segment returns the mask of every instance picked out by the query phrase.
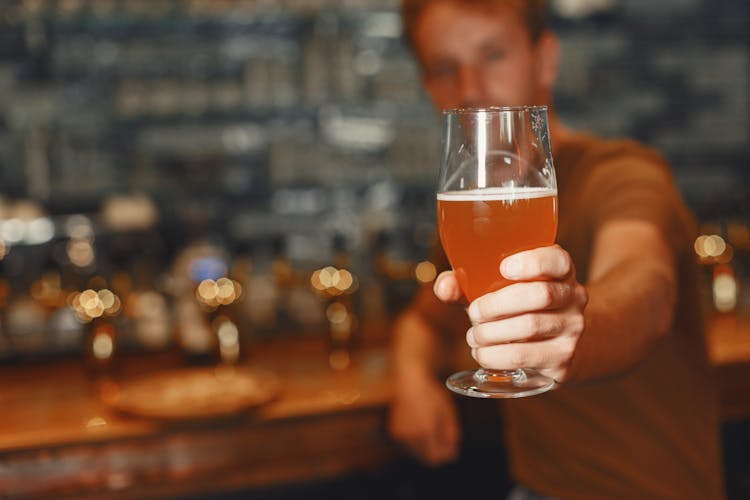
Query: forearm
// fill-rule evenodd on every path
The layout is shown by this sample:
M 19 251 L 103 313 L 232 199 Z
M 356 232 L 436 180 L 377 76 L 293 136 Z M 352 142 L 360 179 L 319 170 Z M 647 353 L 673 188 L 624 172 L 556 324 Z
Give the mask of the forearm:
M 441 342 L 439 334 L 419 313 L 413 310 L 407 310 L 399 316 L 394 325 L 392 336 L 392 365 L 394 372 L 399 380 L 403 380 L 403 376 L 410 376 L 416 374 L 433 376 L 439 369 L 441 362 Z
M 584 313 L 585 326 L 571 362 L 570 381 L 586 381 L 615 374 L 626 370 L 638 363 L 658 339 L 669 332 L 672 324 L 676 294 L 674 273 L 669 264 L 659 260 L 647 260 L 646 256 L 625 262 L 610 270 L 587 285 L 589 301 Z

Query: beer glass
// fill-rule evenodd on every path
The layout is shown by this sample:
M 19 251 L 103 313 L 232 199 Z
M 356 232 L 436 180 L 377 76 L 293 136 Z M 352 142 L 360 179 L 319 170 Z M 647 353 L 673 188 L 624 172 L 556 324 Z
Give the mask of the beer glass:
M 518 252 L 554 244 L 557 227 L 557 188 L 549 140 L 547 108 L 542 106 L 447 110 L 443 114 L 443 152 L 437 194 L 437 215 L 441 242 L 462 291 L 468 301 L 511 284 L 500 273 L 500 264 L 505 257 Z M 461 372 L 448 377 L 446 387 L 457 393 L 473 397 L 492 398 L 512 398 L 529 396 L 545 392 L 554 386 L 554 380 L 530 368 L 513 370 L 494 370 L 482 369 Z

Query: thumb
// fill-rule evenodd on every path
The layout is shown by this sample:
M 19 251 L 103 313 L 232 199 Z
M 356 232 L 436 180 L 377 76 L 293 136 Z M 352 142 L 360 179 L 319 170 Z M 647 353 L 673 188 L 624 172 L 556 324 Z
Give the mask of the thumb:
M 453 271 L 444 271 L 436 279 L 433 289 L 436 296 L 443 302 L 455 302 L 463 299 L 463 294 Z

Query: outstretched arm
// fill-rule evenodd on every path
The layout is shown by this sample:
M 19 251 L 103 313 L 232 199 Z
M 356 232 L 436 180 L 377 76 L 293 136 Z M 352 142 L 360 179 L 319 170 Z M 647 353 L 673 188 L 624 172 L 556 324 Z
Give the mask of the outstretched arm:
M 567 252 L 559 246 L 545 247 L 517 254 L 504 260 L 500 269 L 504 276 L 518 282 L 476 299 L 469 307 L 469 315 L 474 325 L 467 333 L 467 340 L 478 363 L 485 368 L 502 369 L 533 367 L 560 382 L 583 381 L 614 374 L 633 366 L 646 354 L 653 342 L 670 330 L 676 294 L 675 259 L 665 237 L 653 223 L 637 220 L 614 220 L 603 225 L 595 237 L 590 266 L 589 280 L 585 287 L 577 281 L 572 260 Z M 454 301 L 461 295 L 452 272 L 445 272 L 436 281 L 435 292 L 442 301 Z

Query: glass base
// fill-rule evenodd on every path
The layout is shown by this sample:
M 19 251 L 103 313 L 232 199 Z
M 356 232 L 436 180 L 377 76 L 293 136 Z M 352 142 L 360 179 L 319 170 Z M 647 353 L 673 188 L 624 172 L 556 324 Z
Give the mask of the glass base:
M 446 386 L 452 391 L 462 395 L 479 398 L 517 398 L 531 396 L 543 393 L 553 388 L 555 384 L 554 380 L 541 374 L 537 371 L 532 369 L 494 371 L 480 369 L 469 371 L 463 371 L 450 376 L 446 381 Z

